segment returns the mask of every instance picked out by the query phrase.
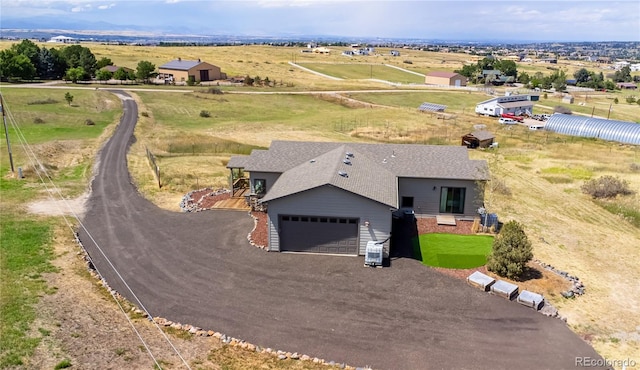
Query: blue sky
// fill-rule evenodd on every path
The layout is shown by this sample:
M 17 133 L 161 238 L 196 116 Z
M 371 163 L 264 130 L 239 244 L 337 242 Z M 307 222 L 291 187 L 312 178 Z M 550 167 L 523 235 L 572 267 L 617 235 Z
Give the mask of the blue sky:
M 75 23 L 88 30 L 99 22 L 108 22 L 122 29 L 137 27 L 159 32 L 179 29 L 183 32 L 207 35 L 219 34 L 249 36 L 326 35 L 330 36 L 433 39 L 482 41 L 486 40 L 537 41 L 640 41 L 640 0 L 606 1 L 585 0 L 525 1 L 514 0 L 472 1 L 451 0 L 447 1 L 281 0 L 248 1 L 242 0 L 215 1 L 195 0 L 0 0 L 0 23 L 12 19 L 33 19 L 46 20 L 48 25 L 58 22 Z

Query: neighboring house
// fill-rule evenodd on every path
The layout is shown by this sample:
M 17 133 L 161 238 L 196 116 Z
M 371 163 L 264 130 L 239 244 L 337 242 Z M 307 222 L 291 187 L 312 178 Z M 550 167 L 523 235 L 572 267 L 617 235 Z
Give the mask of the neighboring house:
M 467 86 L 467 78 L 459 74 L 454 72 L 440 71 L 434 71 L 428 73 L 425 77 L 425 84 L 439 85 L 454 86 Z
M 249 156 L 233 156 L 227 165 L 233 175 L 249 172 L 250 200 L 267 207 L 268 229 L 268 250 L 359 255 L 363 255 L 368 241 L 384 242 L 387 252 L 392 229 L 392 219 L 397 211 L 428 216 L 451 215 L 458 219 L 473 219 L 483 200 L 480 183 L 489 179 L 487 163 L 483 160 L 470 160 L 466 148 L 459 146 L 431 146 L 423 145 L 274 141 L 268 150 L 253 150 Z
M 475 131 L 466 135 L 462 136 L 462 145 L 467 147 L 471 149 L 480 148 L 487 148 L 491 147 L 495 139 L 495 135 L 488 131 Z
M 532 94 L 530 95 L 514 95 L 497 97 L 478 103 L 475 109 L 475 112 L 482 115 L 498 117 L 505 113 L 509 113 L 517 115 L 527 114 L 531 115 L 534 105 L 539 99 L 539 95 Z
M 179 58 L 159 67 L 158 78 L 170 82 L 185 82 L 189 80 L 189 76 L 193 78 L 193 81 L 200 82 L 208 81 L 223 80 L 227 78 L 226 74 L 221 71 L 220 67 L 199 60 L 183 60 Z
M 74 38 L 61 35 L 59 36 L 53 37 L 47 42 L 52 43 L 62 43 L 67 44 L 74 43 L 78 43 L 78 41 Z
M 390 55 L 395 57 L 400 56 L 400 52 L 396 50 L 391 50 L 390 53 Z
M 617 87 L 621 89 L 630 89 L 634 90 L 637 89 L 637 85 L 635 83 L 625 82 L 620 82 L 616 84 Z
M 114 73 L 121 68 L 128 73 L 133 72 L 134 70 L 130 68 L 113 65 L 108 65 L 100 69 L 103 70 L 104 70 Z

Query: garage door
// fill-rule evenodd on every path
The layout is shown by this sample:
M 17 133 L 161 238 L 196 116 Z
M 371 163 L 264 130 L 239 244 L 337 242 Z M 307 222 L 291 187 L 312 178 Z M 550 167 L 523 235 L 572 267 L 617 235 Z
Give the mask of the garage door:
M 280 233 L 280 251 L 287 251 L 341 254 L 358 255 L 358 218 L 341 218 L 310 216 L 282 215 L 279 217 Z

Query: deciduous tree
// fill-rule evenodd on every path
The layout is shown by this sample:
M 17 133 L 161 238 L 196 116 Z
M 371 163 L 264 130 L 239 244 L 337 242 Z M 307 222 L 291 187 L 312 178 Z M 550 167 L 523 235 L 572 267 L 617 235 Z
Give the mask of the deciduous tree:
M 149 79 L 156 68 L 154 64 L 148 61 L 143 60 L 138 63 L 136 71 L 136 75 L 137 79 L 144 81 L 146 83 L 148 83 Z

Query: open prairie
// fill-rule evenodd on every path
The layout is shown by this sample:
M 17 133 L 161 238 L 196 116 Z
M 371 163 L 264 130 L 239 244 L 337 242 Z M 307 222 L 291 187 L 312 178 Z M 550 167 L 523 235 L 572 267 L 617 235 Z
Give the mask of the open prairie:
M 434 70 L 454 70 L 477 57 L 471 55 L 401 49 L 401 57 L 389 56 L 390 49 L 376 49 L 377 56 L 339 56 L 340 49 L 328 55 L 301 53 L 301 48 L 262 46 L 209 47 L 147 47 L 86 44 L 98 58 L 109 57 L 117 65 L 135 68 L 138 61 L 146 59 L 157 65 L 178 57 L 203 60 L 219 66 L 230 76 L 259 76 L 278 83 L 272 87 L 221 86 L 222 94 L 212 94 L 207 86 L 173 87 L 174 92 L 159 92 L 146 88 L 130 92 L 139 104 L 139 120 L 128 161 L 133 180 L 143 194 L 161 207 L 178 212 L 180 199 L 188 191 L 206 187 L 228 187 L 228 170 L 224 167 L 231 155 L 248 153 L 252 148 L 265 148 L 274 139 L 416 143 L 460 145 L 460 137 L 482 124 L 496 135 L 499 149 L 469 152 L 473 158 L 488 160 L 493 184 L 486 195 L 486 206 L 503 221 L 516 220 L 522 223 L 533 245 L 535 258 L 579 277 L 586 287 L 586 295 L 565 300 L 559 291 L 546 296 L 574 330 L 607 359 L 632 359 L 640 365 L 640 270 L 636 265 L 640 252 L 640 196 L 640 147 L 557 135 L 520 126 L 500 126 L 496 119 L 474 115 L 475 104 L 491 97 L 482 91 L 431 89 L 416 84 L 395 86 L 367 79 L 367 71 L 376 78 L 370 64 L 388 64 L 421 74 Z M 67 90 L 76 96 L 71 107 L 64 100 L 65 89 L 32 89 L 0 85 L 5 100 L 30 147 L 13 144 L 15 164 L 24 167 L 26 178 L 18 183 L 9 175 L 6 142 L 0 143 L 2 171 L 2 218 L 16 220 L 19 225 L 3 223 L 3 235 L 7 226 L 22 230 L 35 221 L 49 227 L 41 232 L 50 240 L 51 264 L 58 267 L 57 273 L 48 267 L 30 274 L 16 273 L 13 285 L 44 278 L 45 287 L 36 287 L 31 298 L 44 294 L 40 303 L 25 304 L 36 308 L 28 323 L 28 337 L 42 340 L 24 353 L 30 364 L 54 365 L 63 358 L 86 359 L 86 351 L 72 347 L 81 339 L 105 342 L 120 365 L 134 367 L 148 364 L 120 311 L 93 282 L 73 255 L 78 251 L 62 218 L 28 215 L 27 203 L 47 197 L 26 155 L 32 147 L 65 197 L 75 197 L 88 183 L 91 163 L 101 143 L 118 121 L 119 100 L 95 84 L 88 90 Z M 561 98 L 550 93 L 534 108 L 534 113 L 550 113 L 556 105 L 565 105 L 577 113 L 633 121 L 640 117 L 640 104 L 626 104 L 624 91 L 576 96 L 576 104 L 561 104 Z M 272 368 L 302 368 L 247 354 L 202 341 L 176 338 L 195 361 L 200 361 L 204 368 L 254 368 L 263 364 Z M 635 194 L 609 202 L 613 213 L 581 192 L 583 182 L 609 174 L 627 181 Z M 67 338 L 60 328 L 70 328 L 62 314 L 71 311 L 66 306 L 78 301 L 82 307 L 98 310 L 89 323 L 76 316 L 75 338 Z M 288 64 L 292 61 L 313 68 L 352 65 L 354 77 L 339 81 L 320 76 Z M 122 344 L 97 329 L 102 319 L 112 321 L 128 344 Z M 446 114 L 422 113 L 416 109 L 423 101 L 447 105 Z M 163 187 L 159 189 L 146 157 L 147 148 L 157 157 Z M 518 65 L 527 72 L 548 71 L 545 65 Z M 559 65 L 570 73 L 581 66 L 563 60 Z M 109 355 L 93 359 L 97 365 L 109 366 Z M 146 327 L 146 320 L 138 320 L 138 327 Z M 495 94 L 504 94 L 504 88 L 495 88 Z M 180 366 L 176 360 L 165 368 Z M 10 139 L 19 142 L 10 129 Z M 84 124 L 90 118 L 96 125 Z

